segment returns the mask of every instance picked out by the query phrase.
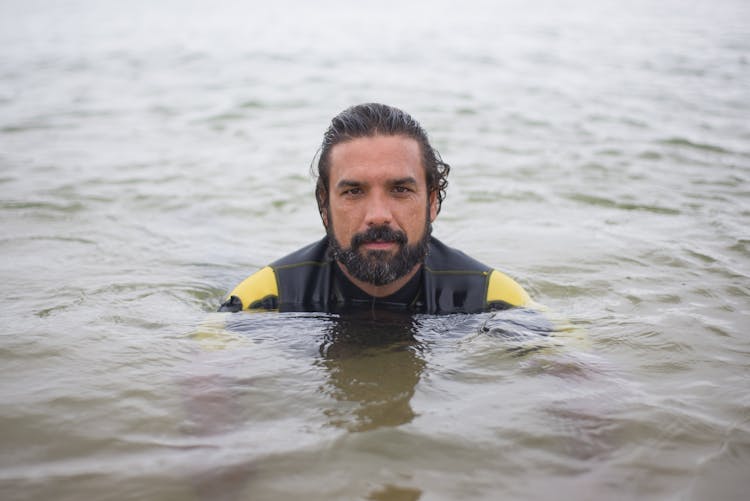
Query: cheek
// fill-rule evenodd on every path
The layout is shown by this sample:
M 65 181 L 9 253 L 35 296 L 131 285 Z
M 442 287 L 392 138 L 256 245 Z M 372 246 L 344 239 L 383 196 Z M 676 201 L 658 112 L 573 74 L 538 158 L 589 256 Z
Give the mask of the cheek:
M 358 226 L 362 220 L 361 208 L 359 206 L 350 204 L 341 204 L 337 206 L 335 204 L 329 214 L 329 218 L 333 223 L 336 229 L 340 231 L 350 231 Z
M 407 219 L 402 221 L 408 226 L 400 228 L 407 232 L 410 240 L 413 240 L 421 238 L 426 222 L 428 215 L 424 205 L 420 205 L 420 207 L 414 207 L 409 213 Z
M 348 246 L 351 240 L 352 233 L 350 227 L 351 222 L 349 216 L 346 211 L 334 209 L 332 212 L 329 208 L 328 218 L 329 228 L 341 246 Z

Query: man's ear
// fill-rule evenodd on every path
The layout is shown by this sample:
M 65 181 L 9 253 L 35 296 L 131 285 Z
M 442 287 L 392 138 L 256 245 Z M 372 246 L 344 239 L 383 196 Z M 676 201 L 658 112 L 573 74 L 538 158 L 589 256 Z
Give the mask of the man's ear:
M 319 183 L 317 187 L 315 192 L 316 200 L 320 216 L 323 224 L 327 231 L 329 225 L 327 193 L 322 190 Z
M 438 212 L 438 200 L 436 191 L 432 191 L 429 196 L 429 212 L 430 222 L 434 222 L 437 216 Z
M 324 226 L 327 231 L 329 223 L 328 218 L 328 211 L 326 207 L 321 207 L 320 210 L 320 215 Z

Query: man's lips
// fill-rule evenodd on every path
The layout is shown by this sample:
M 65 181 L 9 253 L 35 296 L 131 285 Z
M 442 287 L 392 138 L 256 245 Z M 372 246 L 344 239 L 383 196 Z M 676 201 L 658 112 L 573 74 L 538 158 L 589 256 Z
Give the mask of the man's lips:
M 388 250 L 398 245 L 397 242 L 393 241 L 380 240 L 365 242 L 361 246 L 369 250 Z

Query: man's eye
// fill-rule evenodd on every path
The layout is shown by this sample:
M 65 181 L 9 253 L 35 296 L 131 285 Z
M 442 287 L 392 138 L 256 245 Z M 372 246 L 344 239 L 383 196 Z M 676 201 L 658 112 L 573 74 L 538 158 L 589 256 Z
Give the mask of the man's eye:
M 351 188 L 343 192 L 344 195 L 359 195 L 363 193 L 363 192 L 362 188 L 356 187 L 355 188 Z
M 395 186 L 393 189 L 394 192 L 398 193 L 402 193 L 402 194 L 411 192 L 412 190 L 405 186 Z

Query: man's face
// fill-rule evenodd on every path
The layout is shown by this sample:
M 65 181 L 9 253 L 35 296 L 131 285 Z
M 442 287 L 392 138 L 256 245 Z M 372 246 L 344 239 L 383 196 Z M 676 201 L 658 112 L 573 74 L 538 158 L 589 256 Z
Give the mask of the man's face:
M 436 194 L 429 194 L 419 145 L 414 139 L 403 136 L 377 136 L 354 139 L 334 146 L 330 154 L 329 193 L 327 209 L 323 214 L 323 221 L 331 237 L 333 254 L 355 278 L 376 285 L 384 285 L 404 276 L 424 258 L 430 225 L 437 215 Z

